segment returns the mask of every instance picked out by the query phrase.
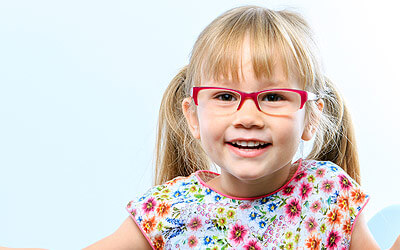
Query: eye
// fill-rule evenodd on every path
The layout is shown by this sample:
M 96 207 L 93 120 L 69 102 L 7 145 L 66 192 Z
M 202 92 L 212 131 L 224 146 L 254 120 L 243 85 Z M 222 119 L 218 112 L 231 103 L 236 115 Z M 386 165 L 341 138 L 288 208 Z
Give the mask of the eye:
M 285 100 L 285 97 L 282 95 L 280 95 L 276 93 L 269 93 L 264 96 L 262 100 L 264 101 L 273 102 L 281 101 Z
M 228 93 L 224 92 L 225 93 L 219 93 L 215 95 L 215 98 L 221 101 L 236 101 L 237 99 L 232 93 Z

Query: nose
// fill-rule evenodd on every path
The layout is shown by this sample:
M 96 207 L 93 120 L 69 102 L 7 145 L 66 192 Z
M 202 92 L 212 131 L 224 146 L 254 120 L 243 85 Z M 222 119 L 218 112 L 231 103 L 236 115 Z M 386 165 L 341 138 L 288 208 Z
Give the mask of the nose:
M 257 107 L 256 103 L 251 99 L 250 98 L 245 100 L 244 100 L 240 108 L 235 113 L 235 118 L 233 124 L 236 127 L 240 127 L 251 128 L 253 127 L 260 128 L 264 127 L 264 121 L 263 117 L 265 114 L 260 111 Z

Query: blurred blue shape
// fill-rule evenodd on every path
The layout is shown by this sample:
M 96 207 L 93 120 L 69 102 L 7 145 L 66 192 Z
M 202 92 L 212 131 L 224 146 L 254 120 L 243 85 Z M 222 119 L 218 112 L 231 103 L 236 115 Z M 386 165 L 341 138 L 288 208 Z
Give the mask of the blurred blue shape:
M 397 205 L 392 205 L 385 208 L 380 211 L 371 218 L 367 223 L 369 228 L 375 239 L 379 245 L 383 249 L 387 249 L 391 247 L 396 239 L 400 234 L 400 204 L 395 204 Z

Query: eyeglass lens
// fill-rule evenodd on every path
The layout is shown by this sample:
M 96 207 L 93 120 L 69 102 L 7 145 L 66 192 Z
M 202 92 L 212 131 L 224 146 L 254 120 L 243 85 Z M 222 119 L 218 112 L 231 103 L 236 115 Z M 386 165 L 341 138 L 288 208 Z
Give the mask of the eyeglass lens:
M 301 96 L 296 92 L 281 90 L 270 90 L 258 94 L 257 99 L 259 107 L 264 113 L 275 115 L 285 115 L 296 112 L 300 108 L 301 102 Z M 218 115 L 230 114 L 236 112 L 241 101 L 241 97 L 240 93 L 233 91 L 222 89 L 202 89 L 198 94 L 198 105 L 203 107 Z

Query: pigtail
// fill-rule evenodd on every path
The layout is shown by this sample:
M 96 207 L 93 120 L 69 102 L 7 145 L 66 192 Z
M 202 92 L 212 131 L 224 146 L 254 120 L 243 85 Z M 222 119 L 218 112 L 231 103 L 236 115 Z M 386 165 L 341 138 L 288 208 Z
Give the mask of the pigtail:
M 330 161 L 336 164 L 342 168 L 356 181 L 360 184 L 360 172 L 359 161 L 355 137 L 355 133 L 350 114 L 342 97 L 332 82 L 328 78 L 324 77 L 324 84 L 321 84 L 323 89 L 319 91 L 319 93 L 323 92 L 324 108 L 321 118 L 312 150 L 307 158 L 323 161 Z
M 188 96 L 186 83 L 188 84 L 186 80 L 187 65 L 174 77 L 165 91 L 161 103 L 159 114 L 157 137 L 156 141 L 155 170 L 154 183 L 157 185 L 161 184 L 178 176 L 187 176 L 198 170 L 209 168 L 208 159 L 199 142 L 192 136 L 182 111 L 182 102 L 184 98 Z

